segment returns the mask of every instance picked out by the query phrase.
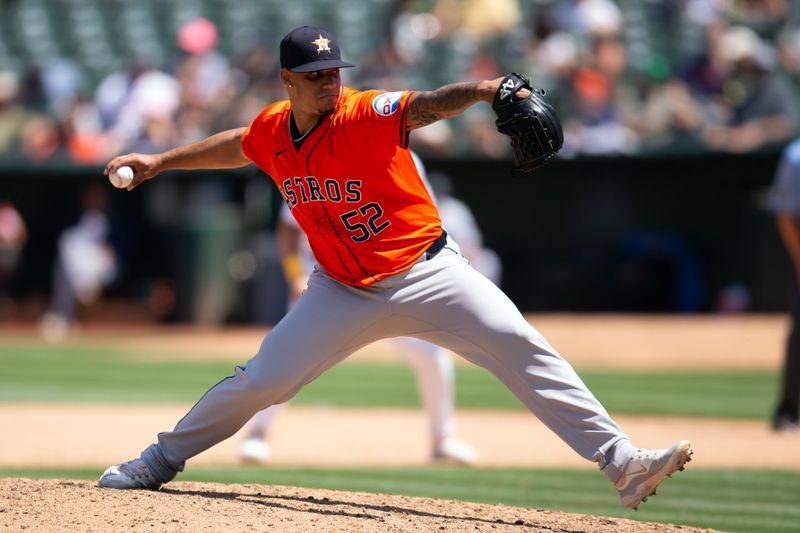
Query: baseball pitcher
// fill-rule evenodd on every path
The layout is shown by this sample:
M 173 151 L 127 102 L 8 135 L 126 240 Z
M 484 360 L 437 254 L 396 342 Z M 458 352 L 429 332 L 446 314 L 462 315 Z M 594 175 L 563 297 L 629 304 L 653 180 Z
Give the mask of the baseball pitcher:
M 666 449 L 646 450 L 635 447 L 569 365 L 496 286 L 472 268 L 443 229 L 440 217 L 416 170 L 407 146 L 413 130 L 457 115 L 478 102 L 494 104 L 501 133 L 511 136 L 517 168 L 527 172 L 547 162 L 561 145 L 561 126 L 553 109 L 525 78 L 514 73 L 500 79 L 449 84 L 432 91 L 360 91 L 341 85 L 340 69 L 354 66 L 342 60 L 337 38 L 325 29 L 302 26 L 287 33 L 280 45 L 281 78 L 289 98 L 269 105 L 246 127 L 225 131 L 201 141 L 156 155 L 130 154 L 115 158 L 106 166 L 106 174 L 126 165 L 135 169 L 129 191 L 165 170 L 233 168 L 255 163 L 272 178 L 308 239 L 318 265 L 297 305 L 268 333 L 255 356 L 207 391 L 171 431 L 163 432 L 138 458 L 108 468 L 99 481 L 101 487 L 157 489 L 182 471 L 187 460 L 237 432 L 257 411 L 292 398 L 300 388 L 363 346 L 386 337 L 411 336 L 441 345 L 491 372 L 537 417 L 586 460 L 595 462 L 616 488 L 624 505 L 636 509 L 671 473 L 682 469 L 693 453 L 686 439 Z

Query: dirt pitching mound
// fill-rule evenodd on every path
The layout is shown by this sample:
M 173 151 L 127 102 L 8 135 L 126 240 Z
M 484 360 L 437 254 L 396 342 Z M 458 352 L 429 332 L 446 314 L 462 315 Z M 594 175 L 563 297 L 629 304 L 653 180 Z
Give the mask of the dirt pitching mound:
M 94 481 L 41 480 L 0 478 L 0 530 L 7 532 L 31 531 L 160 532 L 210 531 L 219 532 L 264 531 L 299 532 L 440 532 L 445 531 L 538 532 L 569 531 L 617 533 L 623 531 L 650 532 L 707 532 L 711 530 L 557 512 L 552 511 L 401 496 L 260 485 L 231 485 L 207 483 L 177 482 L 158 492 L 99 489 Z

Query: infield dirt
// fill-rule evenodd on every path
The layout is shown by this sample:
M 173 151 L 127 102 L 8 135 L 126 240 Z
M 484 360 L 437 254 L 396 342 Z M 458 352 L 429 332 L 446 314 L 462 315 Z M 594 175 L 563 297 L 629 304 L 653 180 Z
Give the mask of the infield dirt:
M 493 532 L 551 533 L 555 531 L 616 533 L 630 531 L 646 533 L 700 533 L 714 530 L 533 509 L 404 496 L 256 485 L 229 485 L 183 482 L 174 483 L 158 492 L 99 489 L 93 481 L 39 480 L 0 478 L 0 522 L 3 532 L 40 531 L 111 532 L 166 532 L 213 531 L 217 533 L 252 531 L 315 533 L 340 532 Z
M 191 405 L 0 404 L 0 428 L 13 428 L 13 438 L 0 438 L 0 468 L 96 468 L 99 475 L 106 466 L 137 456 L 161 431 L 170 430 Z M 274 466 L 357 467 L 397 467 L 426 465 L 429 457 L 426 419 L 419 409 L 366 409 L 289 406 L 276 420 L 272 438 L 273 456 L 269 463 Z M 799 434 L 775 434 L 764 422 L 754 421 L 618 416 L 614 417 L 638 445 L 653 448 L 664 447 L 685 437 L 692 441 L 695 452 L 692 468 L 800 469 L 800 455 L 796 453 L 800 438 Z M 595 465 L 581 458 L 537 419 L 525 411 L 461 410 L 457 414 L 458 434 L 477 448 L 481 455 L 477 467 L 562 467 L 596 469 Z M 238 465 L 238 447 L 244 435 L 244 430 L 190 460 L 188 467 Z

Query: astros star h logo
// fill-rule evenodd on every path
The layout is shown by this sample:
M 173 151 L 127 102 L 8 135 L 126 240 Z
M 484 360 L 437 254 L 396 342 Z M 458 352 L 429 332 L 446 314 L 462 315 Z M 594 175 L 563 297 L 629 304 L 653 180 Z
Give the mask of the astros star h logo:
M 310 43 L 317 46 L 317 50 L 316 50 L 318 54 L 324 51 L 331 52 L 329 45 L 331 40 L 323 37 L 322 35 L 318 35 L 318 38 Z

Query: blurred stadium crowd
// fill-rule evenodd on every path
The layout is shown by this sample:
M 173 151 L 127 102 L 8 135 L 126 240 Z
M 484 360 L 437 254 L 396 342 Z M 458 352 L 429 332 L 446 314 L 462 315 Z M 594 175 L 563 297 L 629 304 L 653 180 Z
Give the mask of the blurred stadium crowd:
M 302 23 L 325 24 L 341 39 L 345 57 L 359 66 L 344 74 L 346 84 L 361 87 L 432 89 L 452 81 L 497 77 L 511 70 L 532 75 L 535 84 L 546 89 L 563 118 L 567 133 L 564 154 L 643 154 L 697 151 L 748 152 L 786 141 L 798 132 L 798 96 L 800 92 L 800 1 L 776 0 L 321 0 L 288 2 L 281 0 L 0 0 L 0 162 L 101 164 L 115 154 L 128 151 L 156 151 L 202 138 L 218 130 L 246 125 L 266 103 L 285 97 L 277 75 L 277 45 L 284 32 Z M 508 140 L 496 134 L 489 106 L 477 106 L 456 120 L 438 123 L 418 131 L 413 146 L 421 155 L 507 158 Z

